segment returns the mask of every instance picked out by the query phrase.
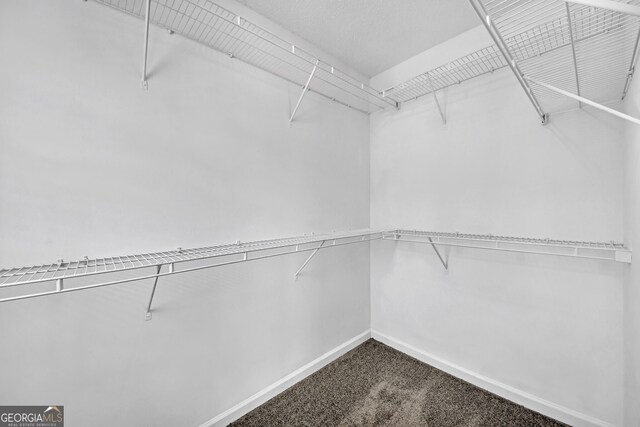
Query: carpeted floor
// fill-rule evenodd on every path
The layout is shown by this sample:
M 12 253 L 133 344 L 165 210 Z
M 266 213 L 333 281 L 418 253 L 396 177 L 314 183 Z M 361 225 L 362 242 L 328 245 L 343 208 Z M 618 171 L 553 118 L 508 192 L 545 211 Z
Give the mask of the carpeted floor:
M 474 427 L 479 426 L 503 427 L 534 426 L 563 426 L 565 425 L 465 382 L 371 339 L 231 424 L 236 427 L 247 426 L 263 427 L 294 426 L 421 426 L 441 427 L 454 426 Z

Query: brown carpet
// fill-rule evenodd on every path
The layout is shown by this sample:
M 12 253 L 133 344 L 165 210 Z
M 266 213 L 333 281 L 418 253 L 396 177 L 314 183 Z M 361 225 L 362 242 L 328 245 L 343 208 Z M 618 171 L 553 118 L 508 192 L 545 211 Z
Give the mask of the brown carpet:
M 275 427 L 280 426 L 424 426 L 438 427 L 457 426 L 473 427 L 480 426 L 528 426 L 563 426 L 565 425 L 486 391 L 454 377 L 376 341 L 371 339 L 236 421 L 231 426 Z

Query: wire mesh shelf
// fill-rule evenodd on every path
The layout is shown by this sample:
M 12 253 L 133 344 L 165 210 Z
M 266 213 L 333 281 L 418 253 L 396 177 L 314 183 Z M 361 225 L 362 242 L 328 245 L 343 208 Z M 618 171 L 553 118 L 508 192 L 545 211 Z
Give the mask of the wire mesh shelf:
M 462 82 L 494 71 L 507 66 L 504 58 L 496 46 L 489 46 L 489 47 L 479 50 L 449 63 L 428 71 L 404 82 L 399 85 L 385 90 L 385 96 L 389 96 L 395 99 L 399 102 L 405 102 L 417 99 L 423 96 Z
M 310 53 L 255 24 L 208 0 L 152 0 L 150 10 L 150 23 L 181 35 L 191 40 L 243 61 L 295 84 L 304 87 L 307 80 L 316 66 L 316 70 L 308 89 L 334 101 L 362 112 L 367 113 L 391 106 L 396 107 L 396 100 L 386 97 L 360 80 L 319 59 Z M 135 17 L 145 19 L 145 0 L 94 0 L 99 3 L 126 13 Z
M 640 36 L 640 18 L 605 9 L 569 3 L 559 0 L 481 0 L 513 57 L 526 77 L 533 78 L 592 100 L 604 103 L 621 99 L 626 94 L 638 55 L 638 40 Z M 419 75 L 386 90 L 385 94 L 400 102 L 406 102 L 507 66 L 506 59 L 494 44 Z M 576 101 L 537 85 L 533 85 L 532 90 L 546 111 L 561 111 L 578 106 Z M 640 0 L 632 0 L 624 3 L 640 4 Z
M 382 231 L 360 230 L 351 232 L 311 235 L 280 239 L 235 243 L 216 246 L 168 251 L 66 262 L 61 260 L 57 263 L 0 270 L 0 291 L 15 287 L 20 289 L 9 296 L 0 299 L 3 302 L 75 291 L 137 281 L 238 263 L 279 256 L 371 241 L 382 238 Z M 110 280 L 99 280 L 102 275 L 123 272 L 129 273 Z M 34 286 L 45 284 L 56 288 L 33 291 Z M 177 265 L 188 262 L 193 262 L 184 268 L 178 269 Z M 81 283 L 77 286 L 68 286 L 75 283 Z M 90 279 L 88 284 L 85 280 L 74 279 Z
M 151 318 L 151 303 L 158 278 L 166 276 L 303 252 L 312 252 L 309 257 L 295 274 L 296 278 L 317 252 L 322 249 L 381 240 L 388 240 L 429 244 L 433 246 L 446 268 L 447 264 L 436 249 L 436 245 L 445 246 L 574 257 L 631 263 L 631 251 L 622 244 L 613 242 L 590 242 L 457 233 L 434 232 L 410 230 L 396 230 L 388 231 L 367 229 L 341 233 L 310 235 L 279 239 L 244 242 L 207 247 L 176 250 L 66 262 L 60 260 L 56 263 L 25 267 L 0 269 L 0 302 L 5 302 L 64 293 L 145 280 L 156 280 L 147 311 L 147 319 Z
M 640 33 L 640 18 L 611 10 L 556 0 L 524 0 L 507 2 L 502 0 L 480 0 L 526 78 L 537 80 L 596 102 L 605 103 L 624 98 L 637 58 L 638 40 Z M 533 83 L 531 89 L 545 111 L 559 111 L 579 107 L 579 102 Z M 640 4 L 639 0 L 627 0 L 622 3 L 636 5 Z
M 538 254 L 615 261 L 625 263 L 631 263 L 632 252 L 621 243 L 609 242 L 571 241 L 565 240 L 532 238 L 505 236 L 443 232 L 435 232 L 411 230 L 395 230 L 383 234 L 383 240 L 389 240 L 455 247 Z

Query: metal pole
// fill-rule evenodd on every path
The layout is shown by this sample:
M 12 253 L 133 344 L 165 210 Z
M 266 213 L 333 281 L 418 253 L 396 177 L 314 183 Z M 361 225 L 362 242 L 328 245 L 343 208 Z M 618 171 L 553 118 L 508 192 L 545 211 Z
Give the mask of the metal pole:
M 145 24 L 144 47 L 143 63 L 142 80 L 142 86 L 144 89 L 148 89 L 148 84 L 146 79 L 147 75 L 147 64 L 148 42 L 149 35 L 150 17 L 150 4 L 151 0 L 146 0 Z
M 437 255 L 443 265 L 446 270 L 448 270 L 448 263 L 444 260 L 434 243 L 431 237 L 428 237 L 428 239 L 430 243 Z
M 547 123 L 548 117 L 544 112 L 532 92 L 531 89 L 523 77 L 523 74 L 520 70 L 508 49 L 506 44 L 497 30 L 493 25 L 490 17 L 484 8 L 481 4 L 477 4 L 475 0 L 468 0 L 471 5 L 501 52 L 510 68 L 518 80 L 518 81 L 536 110 L 544 125 Z
M 316 71 L 318 65 L 318 61 L 316 61 L 316 63 L 305 85 L 296 105 L 291 116 L 289 120 L 290 124 L 292 123 L 296 113 L 307 91 L 311 81 Z
M 151 307 L 152 303 L 159 277 L 161 271 L 162 265 L 157 266 L 157 272 L 155 278 L 154 283 L 150 297 L 147 307 L 146 313 L 145 317 L 147 321 L 152 319 Z M 172 269 L 171 267 L 170 272 Z
M 640 16 L 640 6 L 633 5 L 611 0 L 564 0 L 568 2 L 605 9 L 625 14 L 636 16 Z
M 628 74 L 623 92 L 622 99 L 624 100 L 629 89 L 635 70 L 636 64 L 638 59 L 640 48 L 640 29 L 636 38 L 634 50 Z
M 296 272 L 294 276 L 296 279 L 304 268 L 317 253 L 323 245 L 324 245 L 325 241 L 322 241 L 318 248 L 316 248 L 303 264 Z M 335 240 L 334 243 L 335 245 Z
M 579 80 L 576 54 L 572 22 L 570 14 L 570 7 L 568 3 L 565 3 L 568 23 L 570 39 L 571 41 L 572 52 L 574 68 L 577 94 L 581 95 Z M 582 103 L 583 102 L 579 101 L 579 108 L 582 108 Z
M 446 117 L 442 109 L 438 99 L 435 91 L 433 91 L 433 96 L 436 104 L 441 116 L 443 124 L 446 124 Z
M 640 119 L 630 116 L 621 112 L 605 106 L 585 98 L 542 82 L 540 82 L 530 78 L 526 78 L 528 81 L 548 89 L 555 92 L 566 96 L 582 102 L 593 107 L 604 111 L 629 121 L 640 125 Z

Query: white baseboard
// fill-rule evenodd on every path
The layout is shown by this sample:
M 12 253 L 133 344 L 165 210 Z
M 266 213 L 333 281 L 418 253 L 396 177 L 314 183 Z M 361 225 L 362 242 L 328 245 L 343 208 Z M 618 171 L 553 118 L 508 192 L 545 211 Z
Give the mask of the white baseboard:
M 234 406 L 201 425 L 200 427 L 216 427 L 225 426 L 254 409 L 288 388 L 298 382 L 330 363 L 367 340 L 371 337 L 371 331 L 367 330 L 305 365 Z
M 376 331 L 372 329 L 371 337 L 395 349 L 419 360 L 441 370 L 497 395 L 540 413 L 575 427 L 615 427 L 615 425 L 548 401 L 523 391 L 473 372 L 430 354 L 417 348 Z

